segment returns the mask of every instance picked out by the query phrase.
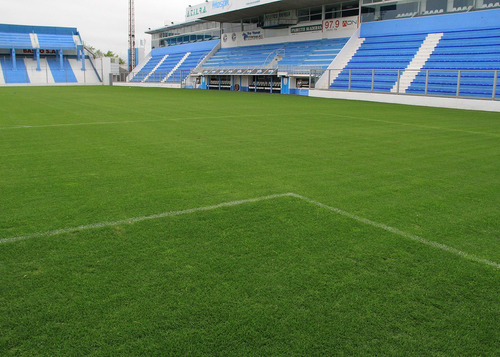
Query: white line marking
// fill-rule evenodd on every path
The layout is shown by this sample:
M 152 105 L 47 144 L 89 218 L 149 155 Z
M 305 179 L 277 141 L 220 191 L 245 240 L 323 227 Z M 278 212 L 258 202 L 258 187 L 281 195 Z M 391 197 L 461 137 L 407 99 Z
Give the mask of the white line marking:
M 0 130 L 29 129 L 45 128 L 56 127 L 61 127 L 84 126 L 104 125 L 123 124 L 138 123 L 151 122 L 174 121 L 194 120 L 213 119 L 224 119 L 243 118 L 260 117 L 263 115 L 253 115 L 249 114 L 247 115 L 240 115 L 224 116 L 184 117 L 174 118 L 152 119 L 121 121 L 97 122 L 71 123 L 63 123 L 40 125 L 21 125 L 6 127 L 0 127 Z M 277 114 L 277 116 L 283 116 L 287 114 Z
M 425 245 L 445 251 L 466 259 L 493 267 L 500 270 L 500 264 L 486 259 L 480 258 L 474 255 L 464 252 L 452 247 L 437 242 L 431 241 L 416 235 L 404 232 L 396 228 L 392 227 L 376 222 L 370 220 L 345 211 L 322 203 L 300 195 L 293 193 L 290 195 L 322 208 L 333 212 L 364 224 L 372 226 L 389 232 L 414 241 Z
M 165 212 L 163 213 L 126 219 L 117 221 L 105 222 L 60 229 L 44 232 L 0 239 L 0 244 L 8 243 L 35 238 L 48 237 L 64 234 L 107 227 L 112 227 L 125 224 L 130 224 L 150 220 L 154 220 L 162 218 L 183 215 L 197 212 L 214 210 L 219 208 L 236 206 L 248 203 L 259 202 L 267 200 L 270 200 L 281 197 L 290 197 L 294 194 L 288 193 L 283 194 L 278 194 L 243 200 L 221 203 L 216 205 L 194 208 L 185 210 Z
M 375 227 L 411 240 L 458 256 L 465 259 L 490 266 L 500 270 L 500 264 L 459 250 L 444 244 L 428 240 L 416 235 L 404 232 L 396 228 L 380 223 L 371 220 L 325 204 L 295 193 L 278 194 L 222 203 L 215 205 L 195 208 L 177 211 L 173 211 L 152 215 L 131 218 L 123 220 L 108 222 L 104 222 L 69 228 L 65 228 L 51 231 L 0 239 L 0 244 L 10 243 L 35 238 L 48 237 L 75 232 L 116 226 L 126 224 L 131 224 L 144 221 L 195 213 L 198 212 L 215 210 L 220 208 L 237 206 L 249 203 L 253 203 L 285 197 L 291 197 L 296 198 L 361 223 Z
M 319 113 L 319 115 L 326 116 L 333 116 L 341 118 L 353 119 L 360 120 L 370 121 L 383 123 L 392 124 L 403 126 L 408 126 L 426 129 L 430 129 L 437 130 L 453 132 L 458 132 L 470 134 L 487 136 L 494 137 L 500 137 L 500 134 L 493 133 L 472 131 L 459 129 L 447 128 L 408 123 L 397 122 L 385 120 L 368 118 L 364 117 L 359 117 L 344 115 L 337 114 Z

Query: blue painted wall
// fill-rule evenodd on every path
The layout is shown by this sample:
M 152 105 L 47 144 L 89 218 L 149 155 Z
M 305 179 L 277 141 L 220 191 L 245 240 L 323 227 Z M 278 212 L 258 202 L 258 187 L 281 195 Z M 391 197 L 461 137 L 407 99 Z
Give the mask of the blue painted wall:
M 16 58 L 16 70 L 13 69 L 12 58 L 5 59 L 5 57 L 2 61 L 2 69 L 5 81 L 5 83 L 9 84 L 30 83 L 29 77 L 27 71 L 23 58 Z
M 295 95 L 308 96 L 309 94 L 309 89 L 290 89 L 290 94 Z
M 189 52 L 198 51 L 212 50 L 219 42 L 219 40 L 213 40 L 209 41 L 206 41 L 195 43 L 171 46 L 161 48 L 157 48 L 152 50 L 152 56 L 159 55 L 164 55 L 174 53 L 185 53 Z
M 368 37 L 407 34 L 430 33 L 494 28 L 500 28 L 500 9 L 493 9 L 466 13 L 438 15 L 405 19 L 400 19 L 374 22 L 362 24 L 360 37 Z

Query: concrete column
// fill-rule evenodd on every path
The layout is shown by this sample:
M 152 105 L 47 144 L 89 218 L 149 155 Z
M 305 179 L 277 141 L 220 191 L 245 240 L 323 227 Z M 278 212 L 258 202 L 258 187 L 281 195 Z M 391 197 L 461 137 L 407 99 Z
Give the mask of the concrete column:
M 11 51 L 12 62 L 12 66 L 13 70 L 17 70 L 16 55 L 16 53 L 14 47 Z
M 41 71 L 40 60 L 40 49 L 36 49 L 35 52 L 36 59 L 37 63 L 37 69 L 35 70 L 40 71 Z
M 454 0 L 447 0 L 447 4 L 446 11 L 448 12 L 452 12 L 454 7 Z
M 82 66 L 81 70 L 84 71 L 86 70 L 85 65 L 85 54 L 83 49 L 82 47 L 82 52 L 81 56 L 82 62 Z
M 59 50 L 58 52 L 60 65 L 60 69 L 63 70 L 64 70 L 63 52 L 63 50 Z

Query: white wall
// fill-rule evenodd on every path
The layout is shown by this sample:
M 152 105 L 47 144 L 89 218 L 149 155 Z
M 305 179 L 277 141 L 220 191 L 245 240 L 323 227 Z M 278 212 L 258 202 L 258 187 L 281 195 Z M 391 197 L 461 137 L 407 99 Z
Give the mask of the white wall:
M 3 71 L 2 66 L 0 61 L 0 84 L 5 84 L 4 76 L 3 75 Z
M 295 26 L 283 29 L 257 29 L 249 31 L 239 32 L 231 32 L 223 34 L 221 41 L 221 48 L 227 48 L 241 46 L 261 45 L 286 42 L 295 42 L 337 38 L 351 37 L 357 31 L 359 23 L 358 17 L 343 18 L 330 20 L 301 23 Z M 320 25 L 322 30 L 297 33 L 292 33 L 292 29 L 297 28 L 303 28 L 316 25 Z M 339 26 L 336 28 L 336 21 L 339 21 Z M 344 22 L 348 22 L 346 26 L 342 26 Z
M 40 58 L 40 71 L 37 71 L 37 61 L 30 58 L 25 58 L 24 60 L 28 75 L 30 79 L 30 84 L 53 84 L 55 83 L 46 58 Z
M 462 98 L 454 98 L 408 95 L 375 93 L 357 92 L 336 91 L 324 90 L 317 90 L 311 89 L 308 95 L 312 97 L 337 99 L 358 100 L 376 102 L 399 104 L 433 107 L 446 108 L 500 112 L 500 101 L 468 99 Z
M 96 85 L 101 83 L 99 80 L 89 59 L 85 59 L 85 71 L 82 71 L 82 62 L 75 59 L 70 58 L 69 61 L 75 76 L 79 84 L 91 84 Z
M 102 57 L 100 58 L 96 58 L 94 61 L 96 68 L 97 71 L 101 77 L 104 85 L 108 85 L 110 84 L 109 75 L 115 71 L 112 68 L 113 64 L 111 62 L 111 58 L 106 57 Z

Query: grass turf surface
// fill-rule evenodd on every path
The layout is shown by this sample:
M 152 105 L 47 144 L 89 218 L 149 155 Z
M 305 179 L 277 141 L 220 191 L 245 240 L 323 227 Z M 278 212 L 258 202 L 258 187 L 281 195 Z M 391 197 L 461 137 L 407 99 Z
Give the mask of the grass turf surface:
M 276 199 L 149 221 L 0 244 L 0 353 L 16 355 L 209 354 L 218 355 L 341 354 L 500 355 L 500 271 L 335 214 L 290 196 Z M 244 93 L 103 87 L 67 88 L 0 88 L 0 239 L 58 229 L 205 206 L 267 195 L 294 192 L 343 210 L 495 262 L 500 262 L 500 114 Z

